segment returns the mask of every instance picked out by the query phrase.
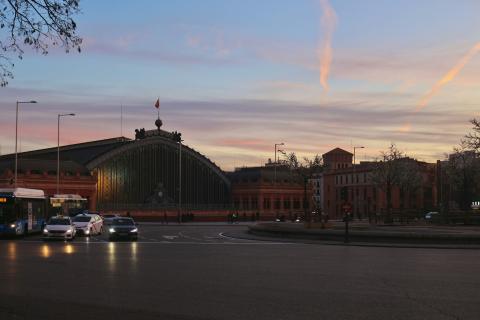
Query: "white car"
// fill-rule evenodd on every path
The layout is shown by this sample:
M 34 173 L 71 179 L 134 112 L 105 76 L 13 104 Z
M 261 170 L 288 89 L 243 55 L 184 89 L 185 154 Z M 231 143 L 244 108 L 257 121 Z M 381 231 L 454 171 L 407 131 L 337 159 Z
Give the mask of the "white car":
M 43 239 L 45 240 L 52 239 L 56 239 L 71 240 L 75 238 L 76 234 L 76 230 L 70 217 L 60 216 L 52 216 L 47 222 L 44 228 L 43 233 Z
M 88 236 L 98 234 L 102 234 L 103 230 L 103 221 L 101 217 L 97 214 L 89 214 L 83 213 L 78 215 L 73 218 L 73 223 L 75 226 L 76 230 L 79 235 L 82 234 Z

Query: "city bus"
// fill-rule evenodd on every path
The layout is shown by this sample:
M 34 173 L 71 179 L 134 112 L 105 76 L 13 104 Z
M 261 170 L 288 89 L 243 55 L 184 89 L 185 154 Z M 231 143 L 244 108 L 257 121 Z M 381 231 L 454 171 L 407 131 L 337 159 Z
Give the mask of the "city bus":
M 22 188 L 6 188 L 0 190 L 0 235 L 26 235 L 30 233 L 41 232 L 47 218 L 47 198 L 42 190 Z
M 50 209 L 50 215 L 59 215 L 74 216 L 83 212 L 87 209 L 87 199 L 82 197 L 77 194 L 56 194 L 49 199 Z

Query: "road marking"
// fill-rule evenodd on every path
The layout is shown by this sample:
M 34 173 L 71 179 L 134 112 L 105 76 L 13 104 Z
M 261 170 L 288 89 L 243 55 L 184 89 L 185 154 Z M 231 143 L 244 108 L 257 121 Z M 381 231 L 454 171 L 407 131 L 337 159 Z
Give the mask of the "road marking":
M 181 232 L 177 233 L 182 237 L 188 239 L 198 241 L 204 241 L 204 239 L 197 238 L 188 236 L 186 235 Z
M 162 237 L 169 240 L 173 240 L 177 238 L 179 237 L 175 235 L 176 236 L 164 235 Z
M 260 240 L 246 239 L 235 238 L 227 236 L 222 232 L 218 234 L 221 238 L 232 240 L 239 241 L 252 241 L 257 242 Z

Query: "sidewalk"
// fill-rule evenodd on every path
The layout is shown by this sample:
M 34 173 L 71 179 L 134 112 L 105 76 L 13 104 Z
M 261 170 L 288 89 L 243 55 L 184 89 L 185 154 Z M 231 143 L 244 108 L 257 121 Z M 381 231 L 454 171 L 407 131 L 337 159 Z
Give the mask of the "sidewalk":
M 433 245 L 480 245 L 480 227 L 472 226 L 434 226 L 424 225 L 410 226 L 370 225 L 363 223 L 355 223 L 349 227 L 349 243 L 394 244 Z M 287 238 L 341 242 L 343 243 L 345 239 L 345 234 L 344 223 L 337 222 L 333 224 L 333 228 L 327 229 L 312 228 L 308 229 L 301 223 L 280 223 L 272 222 L 270 223 L 261 223 L 249 226 L 249 233 L 260 236 Z

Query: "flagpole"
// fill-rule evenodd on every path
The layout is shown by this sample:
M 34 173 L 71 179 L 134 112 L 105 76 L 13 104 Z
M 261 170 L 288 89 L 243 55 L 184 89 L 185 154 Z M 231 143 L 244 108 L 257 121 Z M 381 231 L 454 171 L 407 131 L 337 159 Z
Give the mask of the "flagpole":
M 120 120 L 121 130 L 121 137 L 123 137 L 123 104 L 121 104 L 121 120 L 120 118 L 121 122 Z

